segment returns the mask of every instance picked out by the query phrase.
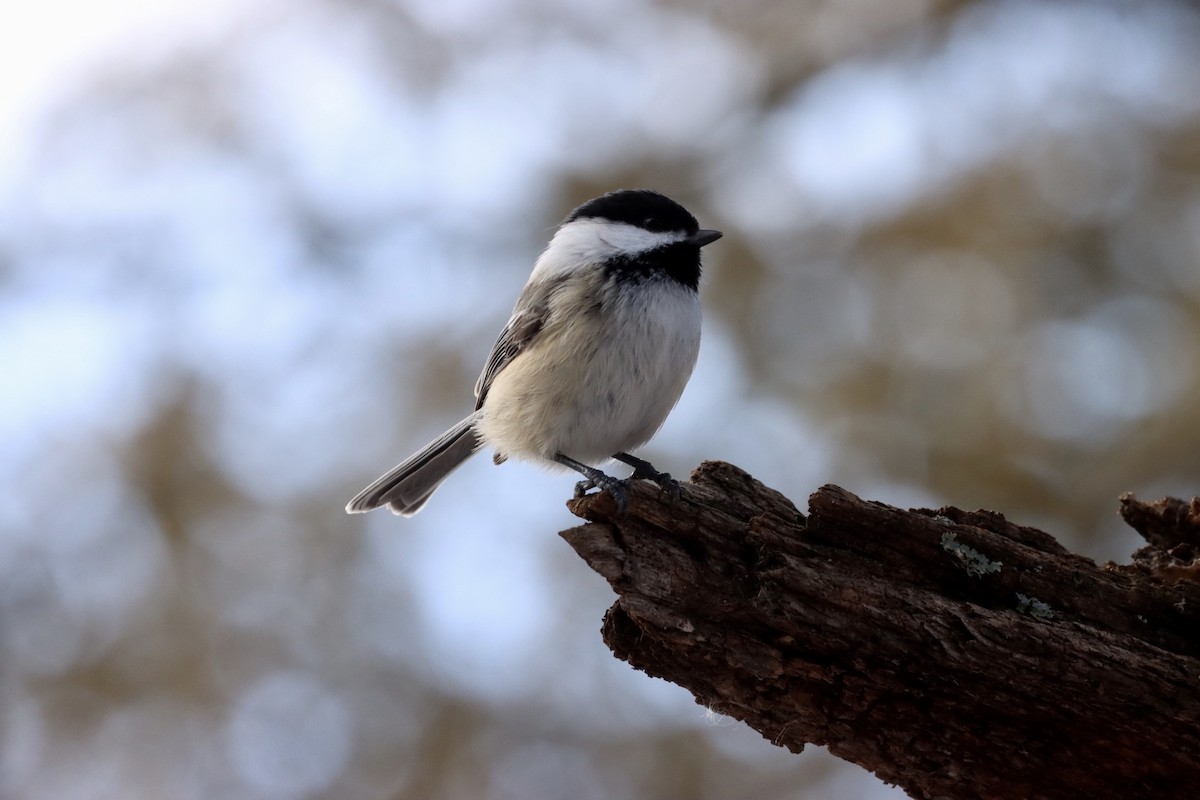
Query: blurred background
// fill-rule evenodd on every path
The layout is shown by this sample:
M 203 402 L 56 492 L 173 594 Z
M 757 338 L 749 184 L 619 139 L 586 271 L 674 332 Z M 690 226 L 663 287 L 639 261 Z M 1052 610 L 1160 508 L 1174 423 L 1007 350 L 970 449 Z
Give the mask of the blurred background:
M 410 798 L 507 800 L 900 798 L 898 790 L 812 746 L 797 757 L 612 658 L 598 635 L 611 592 L 554 533 L 577 522 L 563 507 L 576 479 L 480 457 L 459 472 L 416 519 L 342 513 L 354 492 L 471 409 L 471 385 L 535 258 L 559 220 L 580 201 L 616 187 L 655 187 L 727 235 L 705 253 L 705 338 L 695 378 L 646 457 L 680 476 L 704 459 L 732 460 L 798 502 L 826 481 L 893 505 L 991 507 L 1096 559 L 1125 560 L 1139 542 L 1114 513 L 1119 492 L 1192 497 L 1200 479 L 1200 12 L 1174 2 L 753 0 L 736 3 L 636 0 L 109 0 L 48 0 L 5 10 L 0 39 L 0 795 L 9 798 Z

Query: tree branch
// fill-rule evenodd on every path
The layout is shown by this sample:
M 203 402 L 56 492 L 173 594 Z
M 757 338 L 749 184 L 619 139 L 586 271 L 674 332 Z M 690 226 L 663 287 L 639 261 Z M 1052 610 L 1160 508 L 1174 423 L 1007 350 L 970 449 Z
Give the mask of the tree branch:
M 560 534 L 619 596 L 604 618 L 603 638 L 616 655 L 648 673 L 687 687 L 701 704 L 749 724 L 773 742 L 799 753 L 806 743 L 820 744 L 919 798 L 1066 798 L 1193 797 L 1200 780 L 1200 596 L 1191 517 L 1183 504 L 1147 505 L 1123 497 L 1123 514 L 1145 521 L 1152 543 L 1132 566 L 1103 565 L 1070 553 L 1044 532 L 1014 524 L 993 511 L 904 510 L 861 500 L 838 486 L 824 486 L 810 497 L 807 517 L 786 498 L 729 464 L 708 461 L 696 470 L 678 503 L 649 483 L 632 486 L 628 513 L 621 516 L 606 493 L 570 501 L 572 511 L 591 522 Z

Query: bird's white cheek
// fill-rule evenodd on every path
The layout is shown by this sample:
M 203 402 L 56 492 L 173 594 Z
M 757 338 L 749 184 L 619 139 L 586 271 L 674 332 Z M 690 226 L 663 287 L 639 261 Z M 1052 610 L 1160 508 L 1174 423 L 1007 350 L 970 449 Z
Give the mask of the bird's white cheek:
M 617 257 L 630 257 L 679 241 L 687 235 L 682 232 L 653 232 L 627 224 L 595 219 L 581 219 L 561 226 L 535 264 L 534 275 L 540 279 L 578 272 Z

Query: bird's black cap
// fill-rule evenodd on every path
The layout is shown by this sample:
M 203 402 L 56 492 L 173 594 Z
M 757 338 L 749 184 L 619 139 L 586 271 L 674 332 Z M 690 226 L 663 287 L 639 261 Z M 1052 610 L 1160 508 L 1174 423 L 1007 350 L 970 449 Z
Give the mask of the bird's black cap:
M 654 232 L 683 231 L 694 235 L 700 227 L 696 218 L 678 203 L 655 191 L 643 189 L 614 191 L 586 202 L 577 208 L 564 220 L 564 224 L 580 219 L 595 218 L 625 223 Z

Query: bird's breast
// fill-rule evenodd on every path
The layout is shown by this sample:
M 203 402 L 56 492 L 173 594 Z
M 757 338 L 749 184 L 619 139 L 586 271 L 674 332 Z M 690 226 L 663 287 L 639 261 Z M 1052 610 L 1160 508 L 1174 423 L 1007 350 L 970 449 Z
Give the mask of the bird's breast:
M 496 377 L 488 393 L 479 430 L 484 439 L 506 457 L 543 461 L 560 452 L 582 462 L 599 463 L 617 452 L 636 448 L 653 437 L 679 398 L 695 364 L 700 342 L 701 314 L 696 292 L 671 280 L 614 289 L 597 284 L 604 279 L 599 273 L 569 284 L 556 294 L 545 325 L 537 339 Z

